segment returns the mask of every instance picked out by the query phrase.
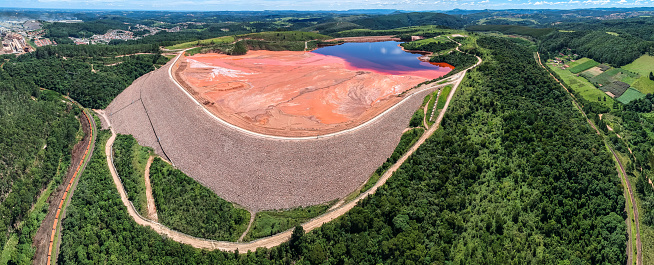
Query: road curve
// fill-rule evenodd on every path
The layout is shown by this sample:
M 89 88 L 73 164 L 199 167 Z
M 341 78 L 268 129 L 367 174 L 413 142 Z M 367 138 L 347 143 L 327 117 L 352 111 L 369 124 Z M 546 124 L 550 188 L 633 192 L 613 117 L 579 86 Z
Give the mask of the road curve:
M 246 252 L 247 251 L 256 251 L 257 248 L 270 248 L 277 246 L 290 239 L 292 233 L 292 229 L 268 237 L 245 243 L 220 241 L 198 238 L 173 230 L 157 222 L 145 218 L 136 211 L 133 205 L 128 199 L 126 192 L 118 176 L 113 163 L 112 154 L 112 150 L 113 144 L 117 135 L 108 119 L 103 111 L 98 111 L 112 132 L 112 136 L 108 140 L 105 147 L 105 152 L 108 166 L 111 174 L 120 196 L 121 200 L 126 207 L 129 215 L 135 220 L 137 224 L 149 227 L 172 240 L 198 248 L 213 250 Z M 355 199 L 322 215 L 308 221 L 302 224 L 303 229 L 308 232 L 343 215 L 358 204 L 358 202 L 372 194 L 389 179 L 396 170 L 437 130 L 452 99 L 465 74 L 468 70 L 478 66 L 483 61 L 477 55 L 478 61 L 475 65 L 455 75 L 457 77 L 453 84 L 453 88 L 448 96 L 444 107 L 433 126 L 422 135 L 419 139 L 395 164 L 390 167 L 372 188 L 356 197 Z

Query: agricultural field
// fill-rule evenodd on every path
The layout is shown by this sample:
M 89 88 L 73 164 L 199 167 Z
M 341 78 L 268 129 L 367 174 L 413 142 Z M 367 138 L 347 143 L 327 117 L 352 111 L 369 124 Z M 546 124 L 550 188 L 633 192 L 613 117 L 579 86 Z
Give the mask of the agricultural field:
M 576 75 L 567 70 L 563 70 L 558 67 L 554 65 L 548 64 L 548 67 L 556 73 L 561 77 L 562 81 L 569 85 L 574 91 L 578 93 L 587 100 L 593 102 L 597 102 L 602 104 L 607 107 L 611 108 L 614 102 L 612 98 L 608 96 L 602 91 L 598 89 L 586 79 L 582 77 Z M 606 101 L 603 99 L 606 98 Z
M 575 63 L 573 67 L 571 63 L 571 67 L 569 69 L 569 71 L 575 74 L 585 71 L 598 65 L 599 65 L 599 63 L 591 59 L 586 60 L 582 62 L 581 61 L 585 58 L 583 58 L 573 63 Z
M 654 81 L 649 79 L 647 76 L 642 76 L 635 82 L 634 82 L 632 86 L 643 93 L 648 94 L 654 94 Z
M 583 64 L 594 60 L 585 57 L 574 61 L 569 62 L 568 65 L 571 67 L 575 67 L 581 64 Z
M 645 94 L 644 94 L 637 90 L 633 88 L 630 88 L 623 93 L 617 100 L 624 104 L 627 104 L 632 101 L 637 99 L 645 97 Z
M 630 85 L 634 83 L 638 80 L 639 76 L 637 73 L 627 70 L 620 68 L 611 68 L 603 73 L 590 79 L 589 81 L 597 86 L 604 86 L 616 81 L 624 82 Z
M 654 56 L 644 55 L 627 65 L 621 68 L 640 74 L 640 78 L 632 84 L 633 87 L 646 94 L 650 93 L 654 93 L 654 81 L 649 79 L 649 73 L 654 72 Z
M 603 73 L 604 71 L 599 67 L 596 66 L 580 73 L 581 76 L 587 79 L 590 79 Z
M 654 72 L 654 56 L 646 55 L 642 56 L 631 63 L 622 67 L 624 69 L 637 73 L 642 76 L 648 76 L 650 72 Z

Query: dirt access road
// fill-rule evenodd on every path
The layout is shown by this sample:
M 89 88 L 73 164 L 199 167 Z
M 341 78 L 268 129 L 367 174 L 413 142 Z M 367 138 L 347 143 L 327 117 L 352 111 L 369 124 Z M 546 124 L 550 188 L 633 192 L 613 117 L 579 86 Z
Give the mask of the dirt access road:
M 154 200 L 152 193 L 152 191 L 150 179 L 150 168 L 152 163 L 155 157 L 151 155 L 147 161 L 147 162 L 144 175 L 146 190 L 147 205 L 148 217 L 152 220 L 158 221 L 158 217 Z
M 80 115 L 80 121 L 84 134 L 82 140 L 76 144 L 73 148 L 71 159 L 71 163 L 66 176 L 62 182 L 48 199 L 49 207 L 45 218 L 42 222 L 33 239 L 33 245 L 35 248 L 35 255 L 33 263 L 38 265 L 45 264 L 51 264 L 50 255 L 53 249 L 58 250 L 60 239 L 55 246 L 52 240 L 54 239 L 53 232 L 60 231 L 61 221 L 65 216 L 66 207 L 70 201 L 76 187 L 79 178 L 77 176 L 81 175 L 94 148 L 95 135 L 92 130 L 95 125 L 93 119 L 87 118 L 89 114 L 84 111 L 84 115 Z M 75 104 L 82 108 L 77 103 L 71 100 Z M 56 255 L 52 259 L 56 259 Z
M 622 175 L 624 183 L 627 185 L 627 189 L 629 194 L 629 199 L 632 203 L 636 228 L 636 238 L 637 248 L 636 250 L 637 254 L 636 261 L 637 265 L 643 265 L 642 256 L 642 245 L 640 237 L 639 224 L 639 217 L 637 205 L 635 203 L 636 201 L 629 181 L 623 166 L 619 158 L 611 146 L 606 145 L 612 153 L 620 168 L 621 172 L 618 173 Z M 595 126 L 588 118 L 586 114 L 577 102 L 575 96 L 563 85 L 561 81 L 556 78 L 542 63 L 539 53 L 537 51 L 537 61 L 541 67 L 545 69 L 555 81 L 561 85 L 571 96 L 574 104 L 577 108 L 582 114 L 587 121 L 592 127 L 601 136 L 600 132 Z M 628 265 L 632 259 L 633 261 L 632 253 L 633 252 L 629 251 L 630 243 L 627 248 L 628 260 L 629 260 Z M 632 237 L 631 232 L 628 236 Z M 630 222 L 626 223 L 629 225 Z
M 112 159 L 112 150 L 113 144 L 117 135 L 104 112 L 98 112 L 102 117 L 113 134 L 106 143 L 105 150 L 108 165 L 114 182 L 119 192 L 121 200 L 126 207 L 129 215 L 140 225 L 150 227 L 158 233 L 178 242 L 190 245 L 196 248 L 227 251 L 234 251 L 239 250 L 240 252 L 253 251 L 261 247 L 270 248 L 281 244 L 290 239 L 292 233 L 292 229 L 277 234 L 272 236 L 245 243 L 218 241 L 198 238 L 182 233 L 173 230 L 161 224 L 143 217 L 136 211 L 133 205 L 128 199 L 126 192 L 116 172 Z M 392 175 L 438 128 L 451 101 L 467 71 L 477 66 L 483 61 L 478 57 L 478 61 L 475 65 L 453 76 L 454 80 L 453 84 L 453 88 L 447 98 L 446 104 L 432 127 L 424 133 L 416 143 L 392 166 L 385 173 L 374 186 L 351 201 L 344 204 L 322 215 L 308 221 L 302 225 L 305 231 L 309 232 L 316 228 L 341 216 L 357 205 L 359 201 L 376 192 L 376 190 L 386 182 Z

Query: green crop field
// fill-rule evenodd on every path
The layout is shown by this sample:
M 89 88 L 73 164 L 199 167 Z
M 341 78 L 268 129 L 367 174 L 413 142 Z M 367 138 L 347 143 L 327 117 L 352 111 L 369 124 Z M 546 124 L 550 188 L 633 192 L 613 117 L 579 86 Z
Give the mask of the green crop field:
M 654 56 L 646 55 L 642 56 L 631 63 L 622 67 L 622 68 L 639 74 L 642 76 L 649 76 L 649 72 L 654 72 Z
M 625 91 L 623 95 L 616 99 L 619 101 L 623 103 L 623 104 L 627 104 L 632 101 L 637 99 L 645 97 L 645 94 L 644 94 L 633 88 L 630 88 L 626 91 Z
M 569 70 L 571 72 L 575 74 L 576 74 L 589 69 L 598 65 L 599 65 L 599 63 L 591 59 L 587 59 L 589 60 L 582 63 L 579 63 L 575 66 L 570 67 Z
M 598 89 L 586 79 L 582 77 L 577 76 L 569 71 L 560 69 L 559 67 L 548 65 L 549 67 L 561 77 L 562 81 L 566 83 L 568 86 L 587 100 L 593 102 L 598 102 L 610 108 L 612 107 L 614 102 L 612 98 L 607 96 L 605 93 Z M 606 97 L 606 101 L 602 100 Z
M 650 80 L 648 76 L 642 76 L 635 82 L 634 82 L 632 86 L 641 92 L 647 94 L 654 94 L 654 81 Z
M 165 47 L 167 49 L 184 49 L 193 47 L 199 45 L 207 45 L 214 44 L 229 43 L 234 42 L 234 37 L 230 36 L 223 36 L 225 37 L 220 37 L 216 38 L 194 41 L 183 43 L 171 46 Z
M 603 73 L 588 80 L 591 81 L 590 82 L 599 86 L 599 84 L 606 85 L 615 81 L 620 81 L 631 85 L 637 81 L 639 77 L 637 73 L 627 70 L 620 68 L 611 68 Z
M 593 61 L 589 58 L 583 57 L 585 58 L 581 58 L 573 62 L 568 63 L 568 64 L 570 67 L 574 67 L 581 64 L 585 63 L 589 61 Z

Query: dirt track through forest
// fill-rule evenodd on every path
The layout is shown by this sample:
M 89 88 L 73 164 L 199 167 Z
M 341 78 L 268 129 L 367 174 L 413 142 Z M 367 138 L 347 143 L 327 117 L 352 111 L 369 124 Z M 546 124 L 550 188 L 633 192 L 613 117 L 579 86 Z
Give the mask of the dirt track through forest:
M 636 264 L 639 265 L 643 265 L 642 256 L 642 245 L 640 237 L 638 208 L 636 202 L 630 183 L 623 166 L 619 158 L 613 149 L 613 148 L 608 145 L 607 146 L 612 153 L 620 168 L 619 176 L 621 174 L 625 184 L 626 184 L 629 195 L 629 199 L 631 203 L 633 208 L 636 230 L 636 253 L 637 251 Z M 576 107 L 582 114 L 587 121 L 597 133 L 597 134 L 601 135 L 600 131 L 596 128 L 594 124 L 588 118 L 582 107 L 577 103 L 576 98 L 565 86 L 562 82 L 555 77 L 542 63 L 539 52 L 537 52 L 537 61 L 541 67 L 545 69 L 556 82 L 560 85 L 572 96 L 573 102 Z M 633 260 L 632 253 L 631 251 L 628 251 L 628 260 Z M 632 237 L 631 232 L 628 236 Z M 626 249 L 629 250 L 629 247 Z
M 71 158 L 71 163 L 66 176 L 62 182 L 48 199 L 49 207 L 45 218 L 38 229 L 33 239 L 33 246 L 35 249 L 33 264 L 39 265 L 44 264 L 50 264 L 52 259 L 56 260 L 59 247 L 61 240 L 61 233 L 58 234 L 56 244 L 54 242 L 56 231 L 61 231 L 61 220 L 65 219 L 66 208 L 69 204 L 77 184 L 79 177 L 83 172 L 90 156 L 94 149 L 95 134 L 93 130 L 95 123 L 88 115 L 85 110 L 80 117 L 80 121 L 84 134 L 83 139 L 74 146 Z M 73 103 L 80 107 L 77 103 L 69 99 Z M 55 249 L 53 257 L 51 255 Z
M 147 219 L 138 214 L 133 205 L 129 202 L 124 188 L 115 170 L 112 159 L 112 147 L 117 134 L 111 125 L 111 121 L 107 117 L 104 112 L 99 112 L 111 130 L 112 135 L 107 142 L 105 147 L 105 151 L 107 158 L 107 163 L 114 182 L 118 190 L 122 202 L 127 207 L 128 213 L 139 225 L 150 227 L 158 233 L 178 242 L 190 245 L 196 248 L 213 249 L 218 249 L 224 251 L 232 251 L 239 250 L 240 252 L 253 251 L 261 247 L 271 248 L 287 241 L 291 237 L 292 229 L 277 234 L 272 236 L 245 243 L 218 241 L 198 238 L 175 231 L 159 223 Z M 305 231 L 309 232 L 316 228 L 341 216 L 357 205 L 359 201 L 376 192 L 376 190 L 386 182 L 392 175 L 438 128 L 451 101 L 467 71 L 477 66 L 483 61 L 478 57 L 478 63 L 452 77 L 456 80 L 444 106 L 433 126 L 423 134 L 415 144 L 393 165 L 380 178 L 374 186 L 351 201 L 346 203 L 339 207 L 308 221 L 302 225 Z
M 148 158 L 147 162 L 144 175 L 146 189 L 147 207 L 148 212 L 147 214 L 149 219 L 156 221 L 158 221 L 158 217 L 154 200 L 152 193 L 152 191 L 150 179 L 150 168 L 154 158 L 153 154 Z

